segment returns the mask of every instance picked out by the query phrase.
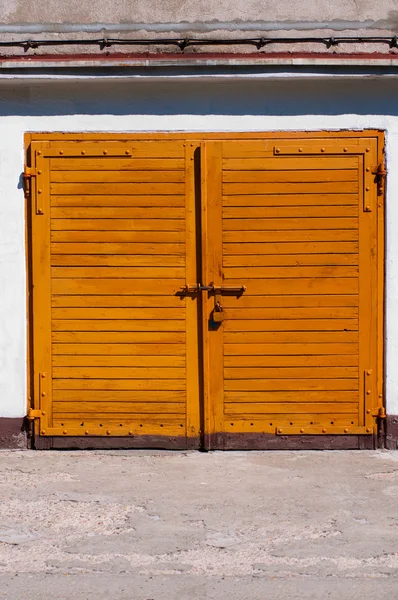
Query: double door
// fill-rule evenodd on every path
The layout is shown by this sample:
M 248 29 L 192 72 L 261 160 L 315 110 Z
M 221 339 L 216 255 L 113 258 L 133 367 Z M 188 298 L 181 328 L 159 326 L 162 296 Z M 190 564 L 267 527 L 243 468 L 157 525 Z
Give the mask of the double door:
M 29 143 L 30 167 L 27 171 L 31 229 L 31 347 L 32 403 L 28 415 L 34 421 L 37 438 L 129 438 L 132 445 L 144 447 L 266 448 L 284 436 L 375 435 L 381 410 L 381 275 L 379 267 L 382 247 L 380 135 L 368 133 L 273 136 L 117 136 L 105 135 L 33 136 Z

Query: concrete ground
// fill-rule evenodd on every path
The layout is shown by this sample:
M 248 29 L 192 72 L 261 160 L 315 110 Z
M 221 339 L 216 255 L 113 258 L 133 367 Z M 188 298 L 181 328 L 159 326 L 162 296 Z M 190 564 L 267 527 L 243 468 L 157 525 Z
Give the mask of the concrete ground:
M 136 451 L 56 452 L 0 451 L 0 599 L 119 600 L 277 600 L 314 599 L 367 600 L 398 599 L 398 452 L 244 452 L 218 453 Z

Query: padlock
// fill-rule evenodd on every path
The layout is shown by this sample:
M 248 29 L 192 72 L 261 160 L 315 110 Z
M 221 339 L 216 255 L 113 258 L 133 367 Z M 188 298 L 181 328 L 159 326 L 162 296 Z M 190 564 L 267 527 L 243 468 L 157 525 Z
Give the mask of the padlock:
M 220 302 L 218 301 L 217 301 L 214 308 L 212 316 L 212 320 L 216 323 L 221 323 L 223 320 L 224 315 L 223 314 L 223 308 Z

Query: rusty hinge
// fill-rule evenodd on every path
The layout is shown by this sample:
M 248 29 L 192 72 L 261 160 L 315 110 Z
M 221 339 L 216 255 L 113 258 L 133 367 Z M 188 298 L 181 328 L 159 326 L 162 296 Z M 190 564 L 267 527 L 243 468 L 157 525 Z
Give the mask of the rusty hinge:
M 39 418 L 43 416 L 43 412 L 41 410 L 37 410 L 30 408 L 28 410 L 27 416 L 28 420 L 33 420 Z
M 377 192 L 378 196 L 382 196 L 384 193 L 385 184 L 385 180 L 387 173 L 384 162 L 381 162 L 373 171 L 372 169 L 372 174 L 376 175 L 375 179 L 377 184 Z
M 36 177 L 36 169 L 32 167 L 25 166 L 23 176 L 24 189 L 26 197 L 30 197 L 31 195 L 31 181 L 32 177 Z

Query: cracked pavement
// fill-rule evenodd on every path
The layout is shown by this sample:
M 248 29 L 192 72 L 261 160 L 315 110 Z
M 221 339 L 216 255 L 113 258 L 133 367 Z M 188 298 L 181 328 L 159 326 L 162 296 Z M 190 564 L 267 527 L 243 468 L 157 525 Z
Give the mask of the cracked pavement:
M 334 599 L 343 595 L 345 600 L 394 599 L 398 596 L 398 452 L 210 452 L 111 451 L 60 452 L 4 451 L 0 453 L 0 600 L 33 600 L 51 596 L 57 599 L 177 600 L 206 599 L 228 600 L 307 599 Z

